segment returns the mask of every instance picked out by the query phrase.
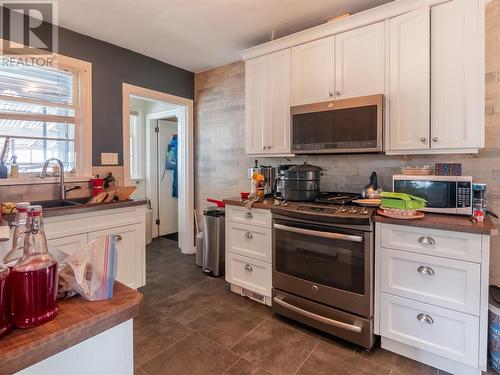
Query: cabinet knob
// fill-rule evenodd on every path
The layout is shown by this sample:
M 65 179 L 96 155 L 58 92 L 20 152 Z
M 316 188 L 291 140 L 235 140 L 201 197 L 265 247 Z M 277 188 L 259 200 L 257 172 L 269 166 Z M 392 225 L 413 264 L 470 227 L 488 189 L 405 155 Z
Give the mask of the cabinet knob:
M 252 266 L 248 264 L 246 264 L 244 268 L 246 271 L 252 272 L 253 270 Z
M 329 91 L 328 95 L 331 97 L 335 96 L 334 95 L 332 91 Z
M 252 219 L 253 217 L 253 216 L 251 212 L 247 212 L 245 216 L 247 219 Z
M 247 232 L 246 234 L 246 238 L 248 239 L 252 239 L 253 238 L 253 234 L 251 232 Z
M 432 324 L 434 323 L 433 319 L 430 315 L 423 313 L 421 313 L 417 315 L 417 320 L 418 320 L 423 323 Z
M 425 275 L 431 276 L 435 274 L 435 272 L 431 267 L 425 266 L 422 266 L 418 267 L 417 271 L 422 274 Z
M 421 143 L 425 143 L 427 141 L 426 137 L 421 137 L 420 140 Z
M 115 238 L 117 242 L 119 241 L 123 241 L 121 240 L 123 239 L 121 235 L 117 234 L 116 236 L 115 234 Z
M 434 137 L 433 136 L 432 141 L 436 143 L 437 142 L 439 141 L 438 137 Z
M 334 93 L 338 96 L 342 95 L 340 94 L 342 93 L 338 90 Z
M 423 236 L 425 237 L 420 237 L 418 241 L 420 244 L 427 245 L 435 245 L 436 243 L 436 242 L 433 238 L 428 236 Z

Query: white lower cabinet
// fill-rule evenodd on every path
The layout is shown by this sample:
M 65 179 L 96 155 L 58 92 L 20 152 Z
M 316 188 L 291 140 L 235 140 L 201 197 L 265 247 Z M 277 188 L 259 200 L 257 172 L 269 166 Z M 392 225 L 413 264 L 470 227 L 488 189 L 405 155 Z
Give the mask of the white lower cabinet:
M 419 227 L 381 223 L 376 222 L 375 269 L 375 308 L 374 319 L 375 333 L 381 335 L 381 346 L 386 349 L 457 375 L 479 375 L 486 370 L 487 348 L 489 245 L 490 239 L 489 235 L 430 229 Z
M 243 207 L 227 205 L 226 209 L 225 234 L 226 253 L 225 258 L 225 267 L 226 281 L 231 284 L 231 290 L 237 293 L 269 305 L 271 304 L 272 275 L 272 246 L 271 211 L 263 209 L 253 209 L 249 210 Z
M 382 293 L 381 298 L 380 317 L 380 332 L 383 336 L 444 357 L 461 362 L 474 367 L 478 366 L 479 317 L 467 314 L 459 313 L 427 304 Z
M 54 239 L 50 239 L 47 241 L 49 246 L 52 246 L 60 250 L 69 255 L 73 254 L 84 246 L 88 243 L 88 237 L 87 233 L 83 233 L 85 234 L 81 234 L 58 238 Z
M 138 224 L 129 226 L 113 228 L 95 232 L 89 233 L 89 242 L 97 238 L 108 235 L 116 235 L 117 265 L 117 272 L 116 279 L 120 282 L 130 287 L 135 289 L 141 286 L 140 282 L 142 265 L 144 262 L 142 252 L 137 250 L 141 247 L 141 228 Z
M 110 234 L 115 234 L 117 238 L 116 246 L 118 255 L 117 264 L 117 280 L 131 288 L 136 289 L 145 285 L 145 219 L 144 206 L 137 206 L 71 215 L 66 215 L 44 218 L 44 225 L 49 246 L 55 247 L 68 254 L 72 254 L 96 238 Z

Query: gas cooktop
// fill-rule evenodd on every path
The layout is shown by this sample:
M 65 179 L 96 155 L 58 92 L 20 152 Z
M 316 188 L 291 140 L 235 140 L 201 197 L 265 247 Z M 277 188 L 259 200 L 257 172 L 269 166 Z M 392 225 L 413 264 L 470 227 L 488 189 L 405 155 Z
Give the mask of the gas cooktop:
M 374 209 L 355 205 L 351 200 L 359 198 L 359 194 L 349 193 L 324 193 L 314 202 L 284 202 L 271 208 L 272 213 L 297 219 L 337 224 L 356 225 L 362 225 L 371 226 L 374 213 Z

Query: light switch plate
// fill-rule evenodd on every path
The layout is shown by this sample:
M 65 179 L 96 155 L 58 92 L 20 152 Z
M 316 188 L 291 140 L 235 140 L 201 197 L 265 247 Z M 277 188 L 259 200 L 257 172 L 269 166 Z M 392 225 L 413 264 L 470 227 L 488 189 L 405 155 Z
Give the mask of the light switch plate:
M 101 164 L 104 165 L 118 165 L 118 154 L 116 153 L 101 153 Z

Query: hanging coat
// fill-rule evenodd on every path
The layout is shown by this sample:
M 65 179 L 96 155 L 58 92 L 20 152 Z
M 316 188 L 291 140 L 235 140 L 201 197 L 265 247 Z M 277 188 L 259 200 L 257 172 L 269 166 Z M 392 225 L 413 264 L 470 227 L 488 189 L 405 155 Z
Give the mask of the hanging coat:
M 164 177 L 167 170 L 172 170 L 173 172 L 172 195 L 172 197 L 178 197 L 178 162 L 177 164 L 178 158 L 178 146 L 177 135 L 174 135 L 168 145 L 167 150 L 165 169 L 163 174 L 162 181 Z

